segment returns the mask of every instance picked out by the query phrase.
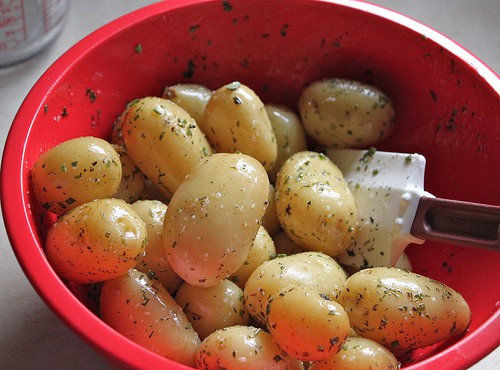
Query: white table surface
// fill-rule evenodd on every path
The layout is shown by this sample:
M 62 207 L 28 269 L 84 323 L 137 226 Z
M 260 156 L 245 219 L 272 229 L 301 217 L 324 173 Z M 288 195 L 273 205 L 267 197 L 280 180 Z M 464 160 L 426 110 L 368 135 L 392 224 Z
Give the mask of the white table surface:
M 112 369 L 112 364 L 88 346 L 62 323 L 47 307 L 41 300 L 31 286 L 20 268 L 10 247 L 2 220 L 0 227 L 0 369 Z M 425 23 L 456 41 L 478 57 L 495 71 L 500 74 L 500 0 L 421 0 L 417 1 L 405 0 L 381 0 L 372 2 L 400 12 Z M 12 74 L 0 77 L 0 143 L 2 151 L 10 125 L 22 101 L 32 86 L 47 67 L 66 50 L 83 37 L 95 29 L 119 16 L 142 6 L 156 1 L 150 0 L 86 0 L 72 2 L 67 23 L 61 35 L 50 48 Z M 473 370 L 500 369 L 500 350 L 498 349 L 477 364 L 472 367 Z

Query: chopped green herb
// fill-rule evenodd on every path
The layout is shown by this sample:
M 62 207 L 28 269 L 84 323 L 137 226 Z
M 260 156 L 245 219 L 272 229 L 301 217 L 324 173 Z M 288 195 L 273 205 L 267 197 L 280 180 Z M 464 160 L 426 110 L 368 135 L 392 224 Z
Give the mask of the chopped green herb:
M 229 90 L 234 90 L 238 89 L 241 85 L 241 83 L 237 81 L 235 81 L 231 83 L 226 85 L 226 88 Z

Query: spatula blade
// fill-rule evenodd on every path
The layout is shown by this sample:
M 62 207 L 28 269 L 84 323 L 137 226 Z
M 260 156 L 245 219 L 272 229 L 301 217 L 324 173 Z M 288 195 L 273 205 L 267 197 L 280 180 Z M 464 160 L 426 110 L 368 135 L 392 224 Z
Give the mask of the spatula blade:
M 425 241 L 411 235 L 410 231 L 419 201 L 422 196 L 433 197 L 424 190 L 425 157 L 418 154 L 383 152 L 373 149 L 365 150 L 339 149 L 337 150 L 327 150 L 326 154 L 343 173 L 355 198 L 358 210 L 358 225 L 354 244 L 345 252 L 337 258 L 340 263 L 358 269 L 377 266 L 395 266 L 408 244 L 413 243 L 421 244 Z

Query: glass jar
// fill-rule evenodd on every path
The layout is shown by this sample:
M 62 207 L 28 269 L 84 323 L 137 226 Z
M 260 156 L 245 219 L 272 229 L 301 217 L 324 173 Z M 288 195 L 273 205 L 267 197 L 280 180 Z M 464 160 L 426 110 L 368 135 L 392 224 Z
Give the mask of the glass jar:
M 52 42 L 61 31 L 66 20 L 68 9 L 68 0 L 0 0 L 0 68 L 6 68 L 22 62 L 33 56 L 42 50 Z

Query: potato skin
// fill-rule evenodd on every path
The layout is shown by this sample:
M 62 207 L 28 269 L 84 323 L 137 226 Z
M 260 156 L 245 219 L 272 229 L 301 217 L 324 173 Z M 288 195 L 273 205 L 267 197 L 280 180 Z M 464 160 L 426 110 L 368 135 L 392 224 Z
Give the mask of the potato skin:
M 278 172 L 281 167 L 286 160 L 295 153 L 307 150 L 307 141 L 301 120 L 292 110 L 285 106 L 273 104 L 265 104 L 266 113 L 267 113 L 276 138 L 277 146 L 277 158 L 273 168 L 269 171 L 268 171 L 271 182 L 274 183 Z
M 332 258 L 325 254 L 317 252 L 304 252 L 288 256 L 279 256 L 272 260 L 265 262 L 254 271 L 247 281 L 244 290 L 245 305 L 252 316 L 258 323 L 265 325 L 267 321 L 267 311 L 269 302 L 272 296 L 284 289 L 300 285 L 305 285 L 314 288 L 330 299 L 335 300 L 340 292 L 345 282 L 347 277 L 341 266 Z
M 243 369 L 254 370 L 260 370 L 264 369 L 273 370 L 304 370 L 303 363 L 288 356 L 274 343 L 270 334 L 261 329 L 250 326 L 233 326 L 218 330 L 210 335 L 202 341 L 196 356 L 196 368 L 202 370 L 224 369 L 229 370 L 239 370 Z
M 272 169 L 277 157 L 277 143 L 271 124 L 263 103 L 252 89 L 238 82 L 233 82 L 214 91 L 206 106 L 202 129 L 216 152 L 225 152 L 229 153 L 240 152 L 254 157 L 268 170 Z
M 329 299 L 319 291 L 308 286 L 298 285 L 297 286 L 285 289 L 272 296 L 268 306 L 267 327 L 273 339 L 290 357 L 305 361 L 312 361 L 323 360 L 338 352 L 349 334 L 350 329 L 349 318 L 342 306 L 338 303 Z
M 143 174 L 153 182 L 167 199 L 170 199 L 191 169 L 204 158 L 213 153 L 210 145 L 194 120 L 185 110 L 169 100 L 157 97 L 145 97 L 131 102 L 123 118 L 122 133 L 126 149 L 133 161 Z
M 143 255 L 147 244 L 147 234 L 146 227 L 143 221 L 130 205 L 121 200 L 115 199 L 99 199 L 84 204 L 62 216 L 48 231 L 45 247 L 45 251 L 48 259 L 55 271 L 64 278 L 77 283 L 92 283 L 111 279 L 126 274 L 128 270 L 134 267 Z
M 196 287 L 183 282 L 175 297 L 176 302 L 180 305 L 201 339 L 202 340 L 215 331 L 227 327 L 237 325 L 247 325 L 250 319 L 249 315 L 244 305 L 243 296 L 243 291 L 235 284 L 229 280 L 225 279 L 216 285 L 211 287 Z
M 395 112 L 391 100 L 379 89 L 361 82 L 344 79 L 324 79 L 313 83 L 303 90 L 298 103 L 301 118 L 307 135 L 323 146 L 334 148 L 359 148 L 372 146 L 388 136 L 393 131 Z
M 317 361 L 310 363 L 308 370 L 364 370 L 368 369 L 375 370 L 396 370 L 400 369 L 400 364 L 392 352 L 380 344 L 367 338 L 357 337 L 348 337 L 342 346 L 339 352 L 322 361 Z
M 113 198 L 122 199 L 128 203 L 133 203 L 141 198 L 145 185 L 145 177 L 143 175 L 129 156 L 125 148 L 121 146 L 113 144 L 113 147 L 119 155 L 122 168 L 122 177 L 120 185 L 115 193 L 113 194 Z
M 273 236 L 282 230 L 277 214 L 276 207 L 275 189 L 273 184 L 270 184 L 269 188 L 268 203 L 265 213 L 262 219 L 262 224 L 266 229 L 269 235 Z
M 396 268 L 384 267 L 377 267 L 359 271 L 349 277 L 339 297 L 339 301 L 344 307 L 350 318 L 352 327 L 359 335 L 376 341 L 387 347 L 394 353 L 398 353 L 428 346 L 461 334 L 467 329 L 471 319 L 471 312 L 469 306 L 460 294 L 444 284 L 430 278 Z
M 119 155 L 109 143 L 102 139 L 88 136 L 67 140 L 50 149 L 38 158 L 31 171 L 31 183 L 36 200 L 46 209 L 56 214 L 61 215 L 83 204 L 96 199 L 108 198 L 116 192 L 120 184 L 122 176 L 122 168 Z
M 213 92 L 204 85 L 196 84 L 175 84 L 177 85 L 166 86 L 161 97 L 172 101 L 188 112 L 193 119 L 200 125 L 201 125 L 204 115 L 205 108 Z
M 163 223 L 165 215 L 168 206 L 157 200 L 140 200 L 130 205 L 143 220 L 146 226 L 148 242 L 145 250 L 145 254 L 140 260 L 135 267 L 139 271 L 145 273 L 153 274 L 163 286 L 170 294 L 174 294 L 181 285 L 183 281 L 171 267 L 164 250 L 163 243 Z
M 342 173 L 326 156 L 320 153 L 309 151 L 296 153 L 288 159 L 279 172 L 276 184 L 276 207 L 278 218 L 283 228 L 292 240 L 306 250 L 320 251 L 332 256 L 337 256 L 352 244 L 356 229 L 357 221 L 357 210 L 354 198 Z
M 164 288 L 161 284 L 147 275 L 132 268 L 126 275 L 105 282 L 102 287 L 100 303 L 100 316 L 106 323 L 126 337 L 138 344 L 160 355 L 189 366 L 195 365 L 196 352 L 200 344 L 200 340 L 181 308 Z
M 260 226 L 260 221 L 265 212 L 269 188 L 267 173 L 258 161 L 246 154 L 217 153 L 205 159 L 190 173 L 174 195 L 169 204 L 164 221 L 164 247 L 171 266 L 185 281 L 194 286 L 213 286 L 240 268 L 245 260 Z
M 276 251 L 273 240 L 267 231 L 263 226 L 260 226 L 256 236 L 253 242 L 248 255 L 242 266 L 235 272 L 230 275 L 229 279 L 242 289 L 244 289 L 246 282 L 252 273 L 263 263 L 275 257 L 276 255 Z

